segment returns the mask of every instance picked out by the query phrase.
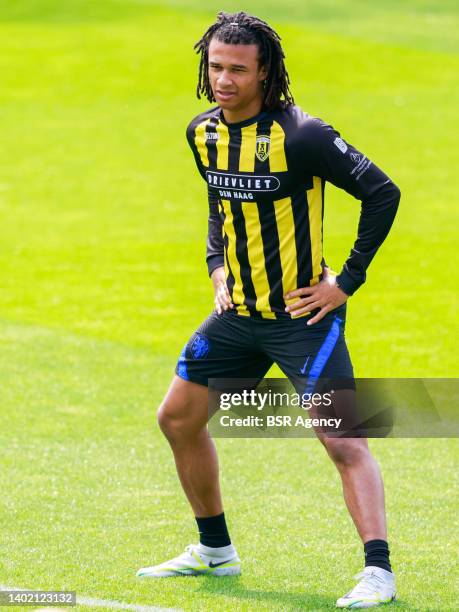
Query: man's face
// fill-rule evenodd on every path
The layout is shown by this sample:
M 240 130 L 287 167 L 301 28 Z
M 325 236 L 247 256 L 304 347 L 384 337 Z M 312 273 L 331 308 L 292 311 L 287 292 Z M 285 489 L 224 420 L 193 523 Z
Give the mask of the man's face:
M 236 113 L 261 103 L 263 98 L 263 88 L 262 83 L 266 76 L 266 71 L 264 67 L 259 67 L 258 56 L 258 46 L 254 44 L 247 45 L 241 44 L 236 45 L 223 43 L 214 38 L 209 44 L 209 77 L 213 93 L 218 105 L 222 108 Z

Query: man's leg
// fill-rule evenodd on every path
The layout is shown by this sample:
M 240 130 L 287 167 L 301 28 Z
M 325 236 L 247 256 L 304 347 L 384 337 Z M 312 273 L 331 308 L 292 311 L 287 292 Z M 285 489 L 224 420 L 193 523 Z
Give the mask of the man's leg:
M 188 575 L 210 574 L 217 575 L 236 575 L 240 573 L 241 562 L 229 538 L 223 511 L 219 485 L 218 462 L 215 446 L 207 431 L 208 411 L 208 390 L 205 386 L 191 382 L 175 376 L 158 412 L 158 422 L 172 449 L 179 477 L 184 491 L 193 509 L 200 533 L 200 544 L 188 546 L 183 553 L 167 562 L 155 566 L 142 568 L 137 573 L 137 577 L 161 578 Z
M 179 358 L 175 376 L 158 412 L 158 422 L 172 449 L 180 481 L 194 512 L 200 536 L 199 545 L 191 545 L 179 556 L 159 565 L 140 569 L 136 575 L 140 577 L 165 577 L 183 575 L 211 574 L 216 575 L 236 575 L 240 573 L 241 562 L 230 540 L 223 511 L 220 490 L 216 449 L 206 427 L 208 420 L 208 379 L 222 378 L 237 379 L 249 377 L 257 380 L 262 378 L 273 362 L 253 346 L 249 320 L 245 317 L 224 313 L 220 315 L 213 313 L 203 323 L 186 344 Z
M 395 582 L 389 560 L 383 483 L 379 468 L 368 447 L 367 439 L 361 438 L 333 438 L 320 435 L 320 439 L 337 468 L 341 477 L 345 502 L 364 545 L 365 557 L 365 570 L 358 576 L 359 582 L 353 589 L 337 601 L 337 608 L 368 608 L 395 600 Z
M 345 502 L 363 543 L 373 540 L 387 540 L 387 534 L 383 483 L 379 467 L 369 450 L 367 440 L 363 438 L 335 438 L 323 436 L 318 436 L 338 470 L 341 477 Z
M 177 470 L 182 486 L 196 517 L 210 517 L 223 513 L 218 474 L 218 461 L 214 443 L 208 433 L 206 425 L 208 420 L 208 388 L 202 385 L 187 381 L 175 376 L 158 412 L 158 420 L 160 428 L 168 440 L 174 455 Z
M 324 433 L 316 432 L 338 468 L 342 479 L 345 501 L 364 544 L 365 568 L 358 585 L 349 593 L 337 601 L 337 607 L 367 608 L 389 601 L 395 596 L 394 576 L 390 570 L 389 552 L 387 543 L 383 485 L 379 469 L 368 448 L 367 441 L 362 438 L 348 438 L 324 437 Z M 258 339 L 262 347 L 290 379 L 299 394 L 317 392 L 317 385 L 325 390 L 331 382 L 333 390 L 342 389 L 351 391 L 355 388 L 353 370 L 344 335 L 346 309 L 344 305 L 327 314 L 323 319 L 311 326 L 307 326 L 307 318 L 277 321 L 272 326 L 259 324 Z M 361 422 L 353 423 L 358 414 L 354 414 L 352 403 L 351 410 L 343 415 L 348 426 L 345 430 L 353 428 Z M 314 415 L 312 410 L 309 416 L 323 416 L 320 414 Z M 327 417 L 327 409 L 323 415 Z

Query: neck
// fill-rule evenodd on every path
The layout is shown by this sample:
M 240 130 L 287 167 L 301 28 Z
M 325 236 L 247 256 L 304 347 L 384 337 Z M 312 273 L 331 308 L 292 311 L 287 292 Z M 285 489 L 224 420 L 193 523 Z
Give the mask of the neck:
M 262 109 L 263 103 L 262 99 L 256 99 L 252 102 L 246 106 L 242 109 L 222 109 L 225 121 L 229 124 L 234 123 L 239 123 L 248 119 L 250 119 L 260 113 Z

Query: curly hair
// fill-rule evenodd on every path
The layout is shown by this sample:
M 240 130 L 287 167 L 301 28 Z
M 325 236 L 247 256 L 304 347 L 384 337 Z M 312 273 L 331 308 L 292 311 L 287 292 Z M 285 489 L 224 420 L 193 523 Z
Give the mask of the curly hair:
M 222 11 L 217 14 L 217 21 L 209 27 L 202 37 L 194 46 L 197 53 L 201 55 L 198 74 L 197 97 L 201 99 L 201 94 L 205 95 L 210 102 L 215 101 L 208 74 L 209 45 L 214 36 L 218 41 L 228 44 L 257 44 L 259 51 L 259 66 L 265 66 L 267 71 L 267 77 L 264 83 L 264 106 L 269 110 L 294 104 L 294 100 L 289 87 L 290 81 L 284 62 L 285 55 L 280 43 L 281 38 L 265 21 L 244 12 L 228 13 Z

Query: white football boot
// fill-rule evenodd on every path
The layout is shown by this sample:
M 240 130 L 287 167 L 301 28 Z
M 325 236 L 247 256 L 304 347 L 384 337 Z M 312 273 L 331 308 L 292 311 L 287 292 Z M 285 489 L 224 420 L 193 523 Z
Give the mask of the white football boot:
M 368 566 L 359 574 L 354 578 L 360 582 L 348 593 L 336 601 L 337 608 L 347 608 L 352 609 L 373 607 L 395 600 L 396 594 L 394 574 L 381 568 L 372 566 Z
M 200 544 L 187 546 L 184 552 L 175 558 L 158 565 L 139 569 L 136 575 L 143 578 L 160 578 L 182 576 L 212 575 L 217 576 L 232 576 L 241 574 L 241 561 L 237 554 L 236 550 L 232 544 L 224 547 L 216 548 L 212 548 Z

